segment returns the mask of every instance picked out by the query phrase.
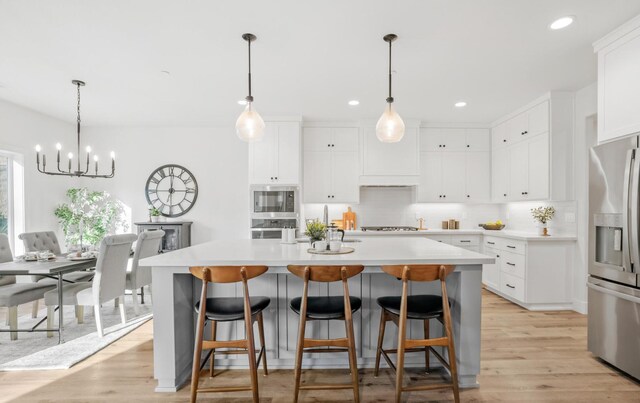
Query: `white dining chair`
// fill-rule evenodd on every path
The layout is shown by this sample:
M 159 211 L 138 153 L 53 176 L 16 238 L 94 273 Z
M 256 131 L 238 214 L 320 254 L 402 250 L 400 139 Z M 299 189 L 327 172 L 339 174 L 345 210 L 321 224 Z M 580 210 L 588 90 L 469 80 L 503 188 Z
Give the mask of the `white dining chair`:
M 137 292 L 138 289 L 142 289 L 140 293 L 143 293 L 143 287 L 148 285 L 150 291 L 152 280 L 151 267 L 139 266 L 139 260 L 148 257 L 156 255 L 159 253 L 161 241 L 165 233 L 161 230 L 151 230 L 141 232 L 138 236 L 133 257 L 131 264 L 131 270 L 127 272 L 126 283 L 126 289 L 131 291 L 132 295 L 134 311 L 137 316 L 139 312 L 139 306 Z
M 61 246 L 54 231 L 40 231 L 36 232 L 21 233 L 17 238 L 22 239 L 25 252 L 37 252 L 43 250 L 48 250 L 57 256 L 62 255 Z M 79 271 L 66 274 L 64 278 L 69 281 L 76 282 L 90 281 L 93 276 L 93 272 Z M 57 280 L 43 276 L 34 276 L 31 277 L 32 282 L 42 282 L 42 284 L 57 285 Z M 33 302 L 32 313 L 33 318 L 37 318 L 38 308 L 38 300 Z
M 8 309 L 6 322 L 11 331 L 17 329 L 18 319 L 18 306 L 27 303 L 41 299 L 48 290 L 53 289 L 55 285 L 43 283 L 16 283 L 16 276 L 0 276 L 0 307 L 7 307 Z M 13 257 L 8 238 L 5 234 L 0 234 L 0 263 L 10 262 L 13 261 Z M 17 340 L 17 332 L 11 332 L 11 340 Z
M 100 244 L 98 259 L 96 265 L 95 276 L 92 282 L 82 282 L 66 284 L 63 287 L 63 305 L 75 305 L 81 307 L 77 313 L 78 324 L 83 322 L 83 306 L 93 306 L 95 315 L 97 331 L 101 338 L 104 334 L 100 309 L 102 304 L 118 298 L 122 324 L 126 323 L 126 318 L 124 300 L 127 265 L 132 245 L 137 238 L 135 234 L 123 234 L 104 237 Z M 57 290 L 52 290 L 44 294 L 45 305 L 48 311 L 47 315 L 48 327 L 53 327 L 55 308 L 58 304 L 58 297 Z M 48 337 L 52 337 L 53 333 L 48 331 Z

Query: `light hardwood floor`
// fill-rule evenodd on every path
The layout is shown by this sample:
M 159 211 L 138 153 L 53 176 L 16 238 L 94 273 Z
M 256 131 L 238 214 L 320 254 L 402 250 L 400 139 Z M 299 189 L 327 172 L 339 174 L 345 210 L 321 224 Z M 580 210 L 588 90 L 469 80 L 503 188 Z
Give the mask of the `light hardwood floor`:
M 480 388 L 463 390 L 460 398 L 466 402 L 512 402 L 516 401 L 545 402 L 569 401 L 574 402 L 640 402 L 640 384 L 593 358 L 586 349 L 586 317 L 571 311 L 553 312 L 531 312 L 520 308 L 488 292 L 483 291 L 482 346 Z M 189 392 L 188 386 L 175 394 L 158 394 L 153 392 L 152 326 L 150 322 L 68 371 L 0 372 L 0 401 L 7 402 L 181 402 L 188 401 Z M 382 370 L 379 378 L 374 378 L 371 370 L 360 370 L 361 399 L 366 402 L 392 402 L 393 392 L 393 377 L 389 370 Z M 291 402 L 293 375 L 291 370 L 273 370 L 268 377 L 260 376 L 261 402 Z M 337 391 L 315 391 L 301 392 L 301 402 L 351 402 L 351 390 Z M 346 370 L 329 371 L 304 371 L 303 378 L 309 382 L 350 382 Z M 405 399 L 410 402 L 453 401 L 449 391 L 405 393 Z M 211 380 L 203 373 L 203 382 L 250 383 L 247 371 L 225 371 Z M 199 401 L 234 402 L 250 401 L 249 391 L 225 395 L 202 395 Z M 424 379 L 415 371 L 408 374 L 405 379 Z

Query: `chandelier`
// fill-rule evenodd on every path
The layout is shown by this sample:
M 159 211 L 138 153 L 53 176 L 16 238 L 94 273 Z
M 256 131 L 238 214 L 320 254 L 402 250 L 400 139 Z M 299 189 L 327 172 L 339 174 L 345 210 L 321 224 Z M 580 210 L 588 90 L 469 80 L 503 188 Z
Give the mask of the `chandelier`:
M 97 155 L 93 156 L 94 173 L 89 173 L 91 166 L 91 147 L 86 146 L 86 164 L 83 170 L 81 164 L 80 145 L 81 147 L 80 135 L 81 131 L 80 104 L 80 87 L 86 84 L 82 81 L 73 79 L 72 84 L 77 86 L 77 152 L 76 159 L 77 161 L 76 170 L 72 170 L 74 156 L 72 152 L 67 153 L 68 162 L 66 171 L 61 166 L 61 157 L 62 145 L 59 143 L 56 144 L 57 152 L 57 162 L 56 167 L 57 171 L 47 171 L 46 166 L 47 161 L 44 152 L 42 155 L 42 168 L 40 164 L 40 153 L 42 149 L 40 145 L 36 145 L 35 150 L 36 150 L 37 170 L 41 173 L 52 175 L 77 177 L 100 178 L 110 178 L 114 177 L 115 171 L 115 155 L 113 151 L 110 153 L 111 161 L 111 174 L 99 174 L 99 159 Z

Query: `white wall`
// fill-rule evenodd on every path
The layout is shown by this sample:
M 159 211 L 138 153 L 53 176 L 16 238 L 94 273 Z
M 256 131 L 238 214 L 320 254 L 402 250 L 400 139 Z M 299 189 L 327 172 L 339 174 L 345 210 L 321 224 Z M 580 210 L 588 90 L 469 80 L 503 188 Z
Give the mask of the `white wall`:
M 588 254 L 588 169 L 589 149 L 597 143 L 597 122 L 595 116 L 597 112 L 597 83 L 594 83 L 576 92 L 575 105 L 575 152 L 574 179 L 577 204 L 577 229 L 578 239 L 576 251 L 573 294 L 574 309 L 582 313 L 587 313 L 587 293 L 586 282 L 588 274 L 587 258 Z
M 108 159 L 108 153 L 113 149 L 116 154 L 116 174 L 114 179 L 83 179 L 83 185 L 96 190 L 106 190 L 131 209 L 131 222 L 148 221 L 148 207 L 145 195 L 145 184 L 150 174 L 161 165 L 173 163 L 184 166 L 193 173 L 198 183 L 199 194 L 193 208 L 185 215 L 174 220 L 193 221 L 192 232 L 192 243 L 196 244 L 215 239 L 230 238 L 249 238 L 248 145 L 238 139 L 234 127 L 125 127 L 89 127 L 85 131 L 88 135 L 88 142 L 96 152 L 100 153 L 103 160 Z
M 508 229 L 536 234 L 539 230 L 538 223 L 532 218 L 531 209 L 542 206 L 553 206 L 556 212 L 553 219 L 548 223 L 549 233 L 552 235 L 576 235 L 576 224 L 575 220 L 576 210 L 576 201 L 565 201 L 561 202 L 555 201 L 528 201 L 522 202 L 507 203 L 501 206 L 501 215 Z
M 41 174 L 36 170 L 34 146 L 40 144 L 49 157 L 48 163 L 52 164 L 55 160 L 55 143 L 60 142 L 67 145 L 75 144 L 75 125 L 68 123 L 4 101 L 0 101 L 0 149 L 16 153 L 16 159 L 24 165 L 24 185 L 25 207 L 24 215 L 26 231 L 56 230 L 61 241 L 64 239 L 53 212 L 56 206 L 65 201 L 65 191 L 77 183 L 77 179 L 66 177 L 57 177 Z M 22 254 L 22 246 L 20 242 L 13 242 L 12 247 L 14 254 Z

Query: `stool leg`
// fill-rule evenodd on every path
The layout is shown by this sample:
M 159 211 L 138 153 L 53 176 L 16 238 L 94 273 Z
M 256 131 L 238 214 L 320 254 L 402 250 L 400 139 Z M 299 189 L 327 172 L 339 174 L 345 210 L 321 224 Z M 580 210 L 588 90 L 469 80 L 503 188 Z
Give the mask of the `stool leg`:
M 301 373 L 301 368 L 303 355 L 304 341 L 305 337 L 306 315 L 302 315 L 301 311 L 300 320 L 299 331 L 297 349 L 296 353 L 295 372 L 295 381 L 294 398 L 293 402 L 296 403 L 298 402 L 298 398 L 300 385 Z
M 211 340 L 216 342 L 217 323 L 216 321 L 212 321 L 210 322 L 211 330 Z M 214 367 L 215 349 L 211 349 L 210 366 L 210 377 L 214 377 Z
M 448 346 L 447 348 L 448 352 L 449 364 L 452 381 L 452 385 L 455 403 L 459 403 L 459 391 L 458 382 L 457 367 L 455 351 L 453 336 L 451 328 L 451 319 L 449 314 L 448 309 L 445 314 L 445 327 L 446 333 L 448 340 Z
M 247 327 L 247 344 L 249 363 L 251 380 L 253 397 L 253 403 L 259 403 L 259 393 L 258 386 L 257 369 L 255 349 L 255 343 L 253 335 L 253 331 L 252 327 L 253 325 L 251 316 L 247 319 L 245 319 L 245 323 Z
M 386 317 L 384 309 L 381 309 L 381 316 L 379 330 L 378 341 L 376 353 L 375 367 L 374 372 L 374 376 L 377 377 L 379 372 L 379 368 L 381 353 L 386 325 Z
M 267 360 L 267 353 L 265 345 L 264 331 L 263 322 L 263 316 L 261 311 L 257 317 L 258 326 L 260 343 L 262 351 L 262 360 L 264 373 L 264 377 L 268 375 Z
M 429 340 L 430 336 L 430 326 L 429 319 L 425 319 L 424 322 L 424 338 Z M 430 354 L 429 347 L 425 347 L 426 372 L 429 373 L 430 371 Z
M 197 395 L 199 380 L 201 359 L 205 317 L 205 309 L 201 309 L 198 318 L 194 351 L 191 385 L 191 395 L 190 397 L 191 403 L 195 403 Z M 206 299 L 205 291 L 201 300 L 202 301 Z M 207 289 L 204 286 L 203 289 Z
M 144 286 L 140 288 L 141 304 L 144 304 Z M 137 297 L 134 292 L 132 292 L 133 296 L 137 299 Z
M 359 403 L 359 378 L 357 366 L 357 360 L 356 353 L 355 340 L 353 328 L 353 324 L 351 316 L 349 311 L 348 316 L 345 320 L 346 331 L 349 345 L 348 350 L 350 366 L 352 378 L 354 398 L 354 403 Z

